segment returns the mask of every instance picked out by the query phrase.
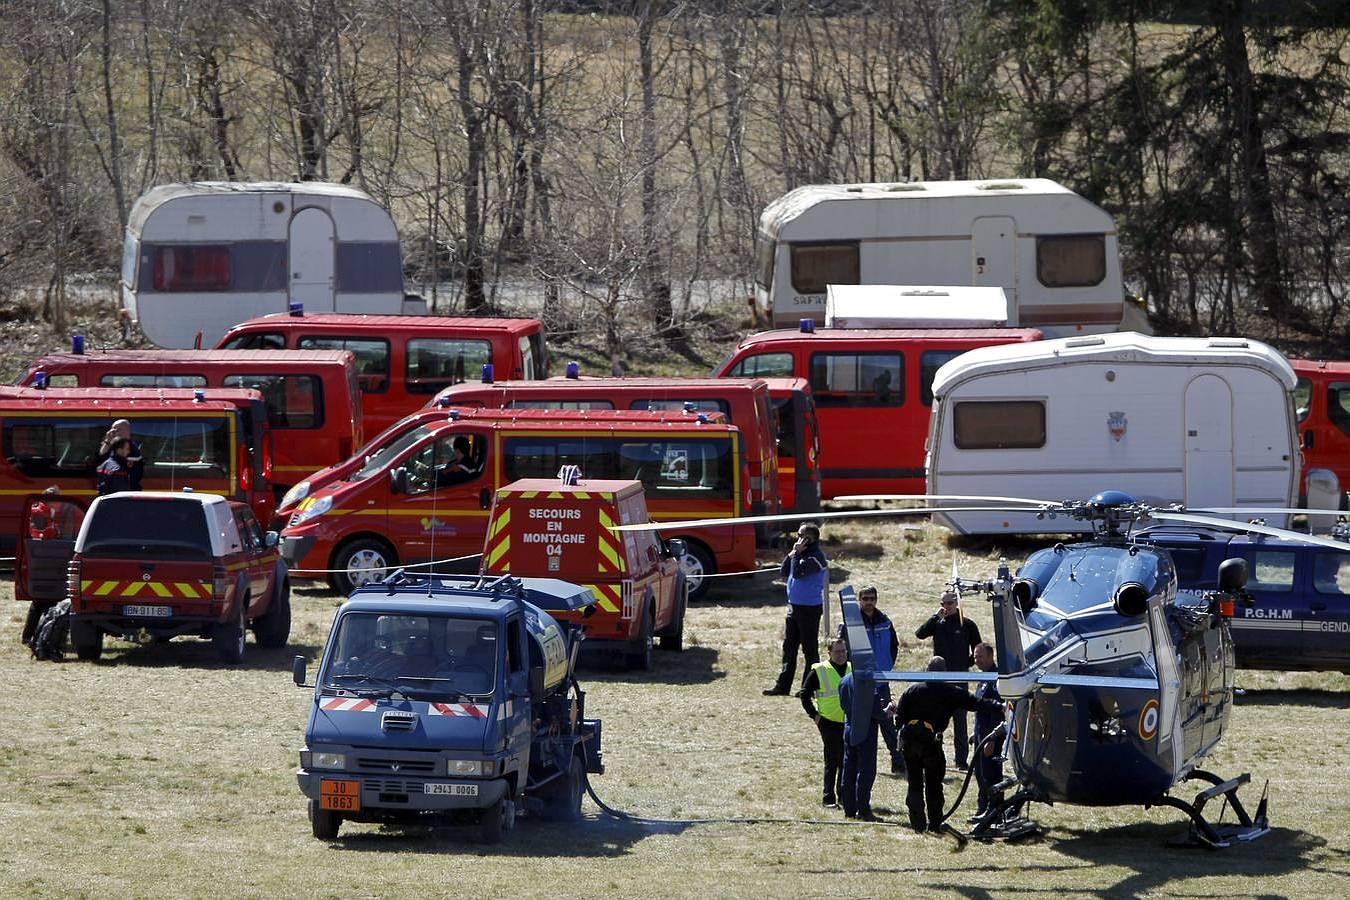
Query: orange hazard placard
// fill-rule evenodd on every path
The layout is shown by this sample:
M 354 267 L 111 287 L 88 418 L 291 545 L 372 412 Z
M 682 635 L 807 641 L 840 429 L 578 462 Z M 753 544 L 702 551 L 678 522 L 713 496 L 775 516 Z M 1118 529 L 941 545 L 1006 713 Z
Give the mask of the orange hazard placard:
M 360 782 L 353 780 L 321 779 L 320 786 L 320 801 L 319 805 L 321 809 L 345 811 L 355 811 L 360 810 Z

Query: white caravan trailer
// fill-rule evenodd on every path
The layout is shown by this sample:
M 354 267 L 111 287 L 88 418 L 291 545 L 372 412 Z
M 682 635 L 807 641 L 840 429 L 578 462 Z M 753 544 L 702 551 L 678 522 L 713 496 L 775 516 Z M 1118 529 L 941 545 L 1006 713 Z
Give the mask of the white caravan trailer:
M 1161 338 L 1122 333 L 979 348 L 945 363 L 935 375 L 927 460 L 927 487 L 930 494 L 1006 496 L 1052 500 L 1085 499 L 1105 490 L 1119 490 L 1152 503 L 1183 503 L 1188 507 L 1293 506 L 1298 496 L 1300 457 L 1293 397 L 1296 378 L 1286 358 L 1262 342 L 1237 338 Z M 941 513 L 940 520 L 961 533 L 1057 533 L 1088 530 L 1089 524 L 1062 518 L 1037 520 L 1033 514 L 1005 512 Z M 1270 516 L 1270 524 L 1282 525 L 1282 517 Z
M 1142 311 L 1125 300 L 1114 221 L 1107 212 L 1059 184 L 1043 179 L 813 185 L 797 188 L 765 207 L 757 233 L 756 311 L 774 327 L 795 327 L 803 317 L 824 323 L 827 284 L 907 284 L 992 286 L 1003 288 L 1011 302 L 1009 326 L 1036 327 L 1052 337 L 1115 331 L 1125 328 L 1148 330 Z
M 425 313 L 425 303 L 414 297 L 405 302 L 398 234 L 388 211 L 363 192 L 346 186 L 320 182 L 274 183 L 198 182 L 157 186 L 139 198 L 130 211 L 122 258 L 122 304 L 150 341 L 164 348 L 191 348 L 200 332 L 203 346 L 210 347 L 235 323 L 269 313 L 286 312 L 290 303 L 302 303 L 306 311 L 353 313 Z

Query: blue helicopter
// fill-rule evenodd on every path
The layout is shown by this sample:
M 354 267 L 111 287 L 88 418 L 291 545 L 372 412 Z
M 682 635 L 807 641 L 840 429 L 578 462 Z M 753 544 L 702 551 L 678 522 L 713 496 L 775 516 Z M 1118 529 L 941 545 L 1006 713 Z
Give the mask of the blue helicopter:
M 873 694 L 865 686 L 876 681 L 997 681 L 1000 695 L 1011 704 L 1010 729 L 1002 744 L 1014 772 L 998 789 L 1011 792 L 969 832 L 972 837 L 1017 839 L 1039 830 L 1022 812 L 1028 803 L 1177 808 L 1191 819 L 1187 842 L 1219 849 L 1269 833 L 1265 792 L 1251 814 L 1237 796 L 1250 774 L 1225 779 L 1201 767 L 1202 759 L 1220 742 L 1228 726 L 1234 694 L 1234 644 L 1229 623 L 1237 606 L 1248 604 L 1246 560 L 1235 558 L 1221 563 L 1217 590 L 1178 599 L 1177 573 L 1169 551 L 1132 532 L 1136 524 L 1181 523 L 1292 538 L 1344 549 L 1345 543 L 1202 513 L 1236 513 L 1237 509 L 1190 510 L 1147 505 L 1120 491 L 1105 491 L 1085 501 L 1048 502 L 1023 498 L 913 496 L 894 499 L 996 502 L 1001 506 L 963 509 L 1021 509 L 1051 518 L 1062 516 L 1092 523 L 1092 538 L 1035 551 L 1015 573 L 1002 561 L 994 578 L 985 581 L 951 580 L 957 592 L 984 595 L 992 603 L 997 672 L 877 672 L 852 588 L 840 591 L 844 628 L 854 672 L 856 718 L 868 717 Z M 922 507 L 917 509 L 830 511 L 810 518 L 920 514 L 954 507 Z M 1221 797 L 1237 821 L 1213 822 L 1205 814 L 1207 803 Z M 1190 801 L 1171 793 L 1191 782 L 1205 785 Z

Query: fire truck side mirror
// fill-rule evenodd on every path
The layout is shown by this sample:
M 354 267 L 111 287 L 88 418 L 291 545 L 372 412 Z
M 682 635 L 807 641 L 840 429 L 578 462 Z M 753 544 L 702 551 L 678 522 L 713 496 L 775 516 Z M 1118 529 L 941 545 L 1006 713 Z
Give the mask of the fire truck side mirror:
M 390 492 L 396 494 L 407 493 L 408 476 L 406 467 L 397 467 L 390 470 L 389 476 L 390 480 Z
M 688 549 L 686 540 L 679 538 L 671 538 L 666 541 L 666 551 L 669 556 L 677 558 L 687 555 Z

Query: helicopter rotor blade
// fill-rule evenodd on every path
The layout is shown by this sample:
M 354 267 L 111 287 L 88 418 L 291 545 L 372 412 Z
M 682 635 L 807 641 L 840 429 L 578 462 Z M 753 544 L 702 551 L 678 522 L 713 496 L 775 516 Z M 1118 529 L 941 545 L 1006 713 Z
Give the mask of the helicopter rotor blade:
M 1267 515 L 1311 515 L 1342 516 L 1348 514 L 1343 510 L 1317 509 L 1285 507 L 1217 507 L 1213 508 L 1205 507 L 1186 507 L 1183 512 L 1206 514 L 1244 514 Z
M 798 523 L 825 519 L 887 517 L 929 514 L 933 512 L 993 512 L 1023 511 L 1032 513 L 1041 512 L 1040 508 L 1018 510 L 1010 507 L 920 507 L 916 508 L 890 509 L 836 510 L 823 512 L 740 517 L 712 518 L 614 526 L 610 526 L 610 531 L 663 531 L 686 528 L 724 526 L 747 523 L 786 522 Z
M 1060 674 L 1044 674 L 1037 679 L 1038 685 L 1054 687 L 1065 686 L 1076 686 L 1128 690 L 1144 690 L 1155 691 L 1160 688 L 1157 679 L 1133 677 Z
M 1345 541 L 1252 523 L 1244 523 L 1212 516 L 1156 511 L 1149 513 L 1152 520 L 1211 526 L 1229 531 L 1254 533 L 1331 548 L 1344 552 L 1350 550 L 1350 545 Z

